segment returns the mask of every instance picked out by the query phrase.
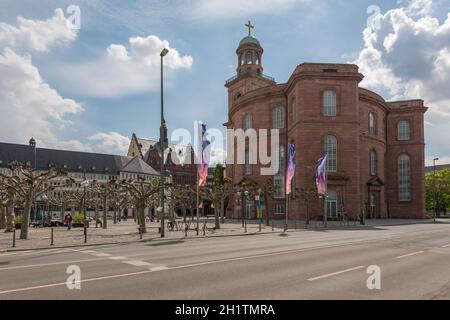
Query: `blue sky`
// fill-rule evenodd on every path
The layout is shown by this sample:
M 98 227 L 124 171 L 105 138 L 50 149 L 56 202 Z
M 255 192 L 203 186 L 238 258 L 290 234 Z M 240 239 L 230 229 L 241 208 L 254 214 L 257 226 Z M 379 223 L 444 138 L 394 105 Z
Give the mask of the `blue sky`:
M 304 62 L 357 62 L 365 73 L 375 71 L 362 85 L 380 92 L 386 98 L 424 98 L 432 111 L 426 117 L 427 161 L 436 154 L 450 163 L 450 143 L 443 133 L 450 122 L 450 96 L 448 86 L 450 62 L 450 19 L 446 21 L 450 8 L 450 0 L 377 1 L 317 0 L 240 0 L 164 0 L 158 1 L 40 0 L 0 0 L 0 66 L 3 57 L 4 69 L 0 74 L 0 93 L 7 97 L 0 100 L 0 109 L 9 108 L 8 116 L 0 118 L 1 141 L 25 143 L 32 134 L 43 146 L 103 152 L 126 152 L 127 137 L 133 132 L 142 137 L 157 138 L 159 130 L 159 69 L 152 57 L 164 40 L 177 52 L 167 71 L 165 98 L 167 123 L 170 130 L 185 128 L 192 130 L 194 120 L 203 120 L 211 127 L 220 128 L 227 119 L 227 98 L 224 81 L 235 74 L 236 47 L 247 32 L 244 25 L 250 18 L 255 26 L 254 33 L 264 48 L 264 72 L 285 83 L 297 64 Z M 81 8 L 81 29 L 73 32 L 61 31 L 55 10 L 61 8 L 66 18 L 70 16 L 65 10 L 72 4 Z M 380 25 L 371 31 L 378 41 L 363 36 L 363 31 L 370 35 L 367 24 L 369 5 L 380 7 Z M 15 92 L 12 99 L 9 94 L 15 78 L 32 77 L 29 86 Z M 380 41 L 397 27 L 401 29 L 390 49 Z M 14 130 L 13 122 L 18 113 L 26 118 L 23 130 Z M 417 45 L 431 42 L 437 44 L 424 51 L 416 50 Z M 33 99 L 20 98 L 28 92 L 33 92 Z M 43 48 L 38 45 L 43 38 L 49 43 Z M 409 68 L 416 70 L 411 76 L 403 71 Z M 436 73 L 428 74 L 429 67 L 437 68 Z M 26 19 L 25 23 L 17 21 L 18 15 Z M 429 89 L 431 76 L 434 90 Z M 432 31 L 439 27 L 443 30 L 439 33 Z M 373 52 L 383 54 L 375 59 Z M 409 55 L 410 59 L 401 59 L 402 55 Z M 10 109 L 18 106 L 15 114 Z M 427 28 L 434 20 L 435 26 Z M 130 38 L 137 39 L 132 45 Z

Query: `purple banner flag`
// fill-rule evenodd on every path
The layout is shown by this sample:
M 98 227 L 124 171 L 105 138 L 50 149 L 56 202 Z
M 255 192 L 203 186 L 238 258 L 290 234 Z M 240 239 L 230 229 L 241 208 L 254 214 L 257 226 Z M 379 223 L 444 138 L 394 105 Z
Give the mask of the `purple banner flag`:
M 319 195 L 323 195 L 325 196 L 327 192 L 327 154 L 319 159 L 317 163 L 316 180 L 317 191 Z
M 286 194 L 289 195 L 292 191 L 292 180 L 295 175 L 296 166 L 295 161 L 295 147 L 293 144 L 289 144 L 289 148 L 288 153 L 289 153 L 288 158 L 288 165 L 286 177 Z
M 199 186 L 205 186 L 206 184 L 210 157 L 209 152 L 210 154 L 210 143 L 211 142 L 206 139 L 206 124 L 203 124 L 199 122 L 198 126 L 199 134 L 201 131 L 201 136 L 200 141 L 201 149 L 200 154 L 201 160 L 199 164 L 198 165 L 198 178 L 199 176 L 198 182 Z

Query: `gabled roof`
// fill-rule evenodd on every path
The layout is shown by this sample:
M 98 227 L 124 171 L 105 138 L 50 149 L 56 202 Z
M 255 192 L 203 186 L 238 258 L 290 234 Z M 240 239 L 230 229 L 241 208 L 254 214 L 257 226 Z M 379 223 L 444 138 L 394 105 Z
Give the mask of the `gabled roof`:
M 82 172 L 104 174 L 117 174 L 128 166 L 128 169 L 133 170 L 128 172 L 147 174 L 159 174 L 138 157 L 134 158 L 118 155 L 92 153 L 40 148 L 35 148 L 29 145 L 5 143 L 0 143 L 0 167 L 7 168 L 11 162 L 16 161 L 26 165 L 34 166 L 39 170 L 46 170 L 51 165 L 68 172 Z M 36 165 L 34 164 L 35 160 L 34 152 L 36 152 Z M 138 158 L 138 161 L 134 160 Z
M 145 174 L 152 175 L 159 175 L 159 173 L 153 168 L 144 161 L 138 156 L 136 156 L 127 163 L 121 170 L 122 172 L 133 173 Z

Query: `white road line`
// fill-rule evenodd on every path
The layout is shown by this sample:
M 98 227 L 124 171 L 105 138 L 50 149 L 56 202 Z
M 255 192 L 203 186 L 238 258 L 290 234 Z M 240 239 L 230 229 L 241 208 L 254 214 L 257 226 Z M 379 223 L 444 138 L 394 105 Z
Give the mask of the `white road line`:
M 11 293 L 27 291 L 46 288 L 61 286 L 62 286 L 66 285 L 66 281 L 61 283 L 57 283 L 38 286 L 21 288 L 2 291 L 0 291 L 0 295 Z M 131 276 L 149 273 L 154 272 L 149 270 L 145 271 L 131 273 L 108 276 L 96 278 L 92 278 L 78 281 L 81 283 L 97 281 L 118 278 Z
M 153 271 L 153 272 L 165 270 L 169 269 L 168 267 L 162 266 L 158 266 L 156 267 L 150 268 L 149 270 Z
M 127 261 L 122 261 L 123 263 L 131 265 L 140 267 L 141 266 L 153 266 L 155 265 L 144 261 L 134 260 L 129 260 Z
M 112 255 L 108 253 L 103 253 L 99 252 L 97 253 L 91 253 L 91 255 L 98 257 L 108 257 L 112 256 Z
M 418 251 L 416 252 L 415 252 L 399 256 L 395 257 L 398 259 L 404 258 L 420 254 L 426 252 L 424 251 Z
M 449 244 L 442 246 L 442 248 L 445 248 L 450 247 L 450 244 Z
M 83 253 L 92 254 L 92 253 L 96 253 L 96 251 L 92 250 L 73 250 L 75 251 Z
M 113 260 L 124 260 L 128 258 L 121 256 L 110 256 L 112 257 L 108 257 L 108 259 Z
M 307 281 L 313 281 L 329 277 L 345 273 L 352 271 L 358 270 L 364 268 L 364 266 L 358 266 L 356 267 L 347 269 L 331 273 L 315 277 L 307 279 Z
M 83 262 L 87 262 L 103 260 L 104 259 L 97 258 L 93 258 L 91 259 L 78 260 L 70 261 L 59 262 L 49 263 L 40 264 L 28 265 L 20 266 L 8 267 L 0 268 L 0 272 L 3 271 L 8 270 L 23 269 L 28 268 L 43 267 L 55 265 L 72 264 Z

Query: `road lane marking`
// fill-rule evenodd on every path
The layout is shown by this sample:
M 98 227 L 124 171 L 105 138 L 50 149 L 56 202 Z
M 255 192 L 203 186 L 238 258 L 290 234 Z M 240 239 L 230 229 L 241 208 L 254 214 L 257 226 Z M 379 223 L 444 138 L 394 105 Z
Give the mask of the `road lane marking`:
M 322 279 L 341 274 L 357 270 L 364 268 L 364 266 L 359 266 L 355 267 L 339 271 L 323 275 L 307 279 L 307 281 L 313 281 Z
M 93 258 L 91 259 L 78 260 L 70 261 L 59 262 L 49 263 L 40 264 L 28 265 L 20 266 L 8 267 L 0 268 L 0 271 L 10 270 L 21 269 L 29 268 L 42 267 L 50 266 L 55 265 L 69 264 L 73 264 L 83 262 L 99 261 L 104 259 L 98 258 Z
M 170 268 L 163 266 L 158 266 L 156 267 L 150 268 L 150 270 L 154 272 L 159 271 L 166 270 Z
M 90 282 L 111 279 L 125 277 L 139 275 L 154 272 L 150 270 L 146 271 L 148 270 L 144 271 L 137 272 L 131 273 L 113 275 L 95 278 L 86 279 L 78 281 L 80 283 Z M 27 291 L 46 288 L 56 287 L 61 286 L 65 286 L 67 282 L 61 282 L 63 283 L 58 283 L 29 287 L 0 291 L 0 295 L 11 293 Z
M 112 257 L 108 257 L 108 259 L 113 260 L 124 260 L 128 258 L 121 256 L 110 256 Z
M 450 247 L 450 244 L 449 244 L 442 246 L 442 248 L 445 248 Z
M 426 252 L 424 251 L 418 251 L 416 252 L 415 252 L 399 256 L 395 257 L 398 259 L 404 258 L 420 254 Z
M 112 256 L 112 255 L 108 253 L 103 253 L 99 252 L 97 253 L 91 253 L 91 255 L 98 257 L 108 257 Z
M 123 263 L 131 265 L 140 267 L 141 266 L 155 266 L 155 265 L 144 261 L 134 260 L 130 260 L 126 261 L 122 261 Z

